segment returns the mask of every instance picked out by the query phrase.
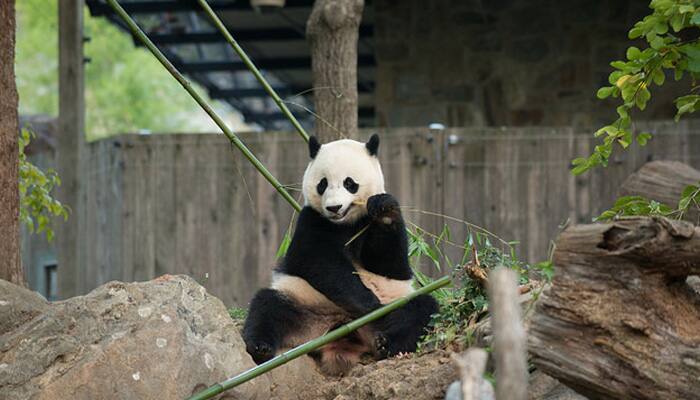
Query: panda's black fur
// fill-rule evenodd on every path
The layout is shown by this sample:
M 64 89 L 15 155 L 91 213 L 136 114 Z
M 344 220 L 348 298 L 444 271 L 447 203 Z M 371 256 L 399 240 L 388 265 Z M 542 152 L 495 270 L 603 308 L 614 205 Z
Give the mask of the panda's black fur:
M 382 305 L 377 296 L 361 281 L 356 268 L 356 264 L 374 274 L 394 280 L 405 281 L 413 278 L 408 259 L 407 238 L 404 223 L 397 200 L 390 194 L 376 194 L 366 200 L 367 215 L 348 224 L 334 223 L 310 206 L 305 206 L 300 213 L 292 240 L 281 264 L 276 268 L 275 273 L 282 276 L 300 278 L 337 306 L 337 310 L 326 310 L 303 303 L 281 291 L 270 288 L 259 290 L 252 300 L 244 328 L 244 339 L 249 353 L 257 363 L 267 361 L 284 348 L 299 345 L 298 341 L 305 340 L 368 313 Z M 323 371 L 332 374 L 342 374 L 357 361 L 358 353 L 366 353 L 377 359 L 403 352 L 413 352 L 433 313 L 437 312 L 437 304 L 431 296 L 425 295 L 416 298 L 408 304 L 333 345 L 329 345 L 314 355 Z M 376 155 L 378 140 L 375 135 L 366 146 L 371 155 Z M 309 145 L 312 158 L 318 153 L 318 143 L 313 139 Z M 321 331 L 312 331 L 322 319 Z M 303 338 L 294 343 L 293 337 Z

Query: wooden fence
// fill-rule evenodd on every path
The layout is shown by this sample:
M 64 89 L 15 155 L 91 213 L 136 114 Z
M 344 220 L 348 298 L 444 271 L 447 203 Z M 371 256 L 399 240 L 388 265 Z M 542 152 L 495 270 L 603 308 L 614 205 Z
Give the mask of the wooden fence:
M 228 143 L 223 135 L 124 135 L 88 145 L 84 191 L 84 222 L 79 230 L 84 245 L 75 285 L 79 294 L 109 280 L 146 280 L 162 274 L 186 273 L 194 277 L 227 304 L 245 305 L 257 289 L 267 284 L 279 244 L 292 219 L 292 209 Z M 655 136 L 646 148 L 633 147 L 631 151 L 615 156 L 607 169 L 599 169 L 581 177 L 572 177 L 568 168 L 573 157 L 588 154 L 596 142 L 589 133 L 565 128 L 465 128 L 433 131 L 423 128 L 404 128 L 381 132 L 380 153 L 388 189 L 405 207 L 406 220 L 437 234 L 446 223 L 452 231 L 452 241 L 460 244 L 468 232 L 465 224 L 432 213 L 452 217 L 483 227 L 507 241 L 518 241 L 517 250 L 522 258 L 532 262 L 546 260 L 550 241 L 555 239 L 561 225 L 587 221 L 611 205 L 623 180 L 643 163 L 653 159 L 680 160 L 700 169 L 700 125 L 692 121 L 679 124 L 667 122 L 648 125 Z M 245 133 L 242 138 L 269 169 L 301 199 L 299 188 L 308 157 L 305 144 L 293 133 Z M 435 277 L 441 273 L 427 263 L 421 268 Z M 447 245 L 454 258 L 460 249 Z M 25 250 L 25 265 L 30 257 L 31 250 Z

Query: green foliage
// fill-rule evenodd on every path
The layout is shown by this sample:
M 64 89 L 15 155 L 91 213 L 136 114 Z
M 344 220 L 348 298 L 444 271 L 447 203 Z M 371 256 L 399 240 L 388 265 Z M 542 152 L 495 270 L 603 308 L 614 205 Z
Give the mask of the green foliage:
M 52 169 L 48 169 L 45 173 L 28 161 L 24 151 L 34 134 L 27 130 L 22 130 L 19 139 L 19 181 L 20 203 L 20 220 L 26 225 L 30 232 L 45 233 L 47 240 L 52 242 L 54 235 L 51 222 L 54 217 L 62 216 L 65 220 L 68 216 L 68 209 L 57 200 L 52 197 L 51 193 L 53 189 L 61 183 L 57 173 Z
M 286 254 L 290 244 L 291 244 L 291 234 L 290 230 L 287 230 L 279 247 L 276 253 L 276 258 L 279 259 L 283 258 L 285 254 Z
M 574 159 L 572 173 L 578 175 L 596 166 L 607 166 L 609 159 L 617 144 L 621 149 L 626 149 L 635 142 L 644 147 L 652 135 L 644 132 L 634 134 L 631 113 L 635 108 L 641 111 L 645 109 L 651 97 L 650 88 L 654 85 L 660 86 L 664 84 L 667 74 L 672 75 L 676 81 L 688 76 L 692 79 L 693 86 L 690 94 L 676 99 L 675 104 L 677 108 L 676 121 L 683 115 L 694 112 L 698 109 L 700 97 L 695 93 L 699 88 L 694 83 L 700 75 L 700 46 L 697 30 L 700 25 L 700 0 L 652 0 L 650 6 L 652 13 L 636 23 L 629 33 L 629 39 L 643 39 L 648 47 L 642 49 L 632 46 L 627 49 L 626 60 L 612 61 L 611 66 L 615 69 L 609 76 L 610 86 L 601 87 L 597 93 L 597 98 L 604 99 L 610 97 L 621 99 L 621 104 L 616 108 L 618 117 L 614 122 L 599 129 L 594 136 L 604 139 L 588 157 Z
M 605 211 L 593 220 L 596 221 L 604 221 L 618 218 L 622 216 L 641 215 L 650 215 L 669 216 L 675 211 L 668 206 L 652 200 L 651 201 L 641 196 L 624 196 L 617 199 L 614 205 L 611 209 Z
M 685 188 L 682 193 L 677 208 L 674 209 L 666 205 L 653 200 L 647 199 L 641 196 L 626 196 L 619 198 L 611 209 L 605 211 L 593 220 L 596 221 L 603 221 L 616 219 L 623 216 L 637 216 L 641 215 L 670 217 L 680 219 L 692 208 L 696 208 L 700 211 L 700 183 L 697 185 L 690 185 Z
M 209 128 L 209 124 L 204 128 L 202 121 L 208 121 L 192 99 L 184 93 L 179 85 L 145 49 L 135 47 L 129 35 L 122 32 L 103 18 L 92 18 L 86 10 L 85 17 L 85 33 L 92 39 L 85 44 L 85 55 L 91 60 L 86 66 L 86 130 L 88 139 L 94 140 L 114 133 L 135 132 L 141 129 L 149 129 L 153 131 L 193 131 Z M 56 2 L 48 2 L 44 0 L 23 0 L 17 2 L 17 18 L 16 73 L 21 113 L 56 115 L 58 110 L 58 23 Z
M 679 212 L 678 219 L 682 219 L 686 212 L 692 207 L 694 207 L 700 210 L 700 182 L 696 185 L 690 185 L 685 188 L 682 192 L 677 211 Z
M 520 284 L 527 284 L 529 280 L 529 266 L 517 259 L 514 252 L 513 243 L 503 243 L 502 247 L 494 246 L 487 235 L 479 232 L 469 234 L 462 247 L 463 252 L 460 263 L 451 263 L 441 248 L 442 243 L 449 243 L 449 231 L 446 227 L 440 235 L 429 235 L 433 239 L 426 239 L 426 232 L 417 228 L 413 231 L 409 231 L 409 245 L 412 264 L 418 282 L 422 285 L 429 283 L 430 279 L 418 270 L 418 263 L 421 257 L 428 257 L 439 270 L 444 266 L 449 267 L 449 271 L 452 276 L 453 287 L 438 290 L 432 293 L 440 305 L 440 312 L 432 316 L 430 331 L 423 338 L 419 346 L 419 350 L 456 345 L 462 347 L 470 345 L 474 326 L 481 315 L 487 311 L 488 301 L 484 282 L 476 277 L 481 273 L 486 274 L 500 265 L 515 270 L 520 275 Z
M 247 315 L 247 309 L 238 307 L 233 307 L 228 310 L 229 315 L 232 319 L 238 321 L 243 321 L 246 319 Z

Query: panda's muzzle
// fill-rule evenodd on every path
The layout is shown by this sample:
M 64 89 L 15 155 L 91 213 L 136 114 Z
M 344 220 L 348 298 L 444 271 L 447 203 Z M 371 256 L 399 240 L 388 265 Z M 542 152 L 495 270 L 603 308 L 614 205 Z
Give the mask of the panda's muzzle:
M 326 207 L 327 210 L 334 213 L 333 215 L 329 216 L 329 220 L 330 219 L 334 221 L 339 221 L 346 217 L 351 209 L 353 208 L 353 204 L 350 204 L 345 210 L 344 212 L 340 213 L 338 213 L 342 207 L 343 206 L 338 206 Z M 333 210 L 330 209 L 333 208 Z
M 329 206 L 325 207 L 326 209 L 327 210 L 333 213 L 337 214 L 338 212 L 342 207 L 342 205 L 337 205 L 333 206 Z

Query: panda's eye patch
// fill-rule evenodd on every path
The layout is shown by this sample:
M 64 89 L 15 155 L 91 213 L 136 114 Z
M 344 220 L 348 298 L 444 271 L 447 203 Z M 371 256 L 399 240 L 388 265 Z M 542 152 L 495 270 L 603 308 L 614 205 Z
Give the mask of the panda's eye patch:
M 348 177 L 344 180 L 343 184 L 345 189 L 351 193 L 355 194 L 358 190 L 359 186 L 352 178 Z
M 328 184 L 327 180 L 328 179 L 324 178 L 318 183 L 316 188 L 319 195 L 323 195 L 323 194 L 327 188 Z

